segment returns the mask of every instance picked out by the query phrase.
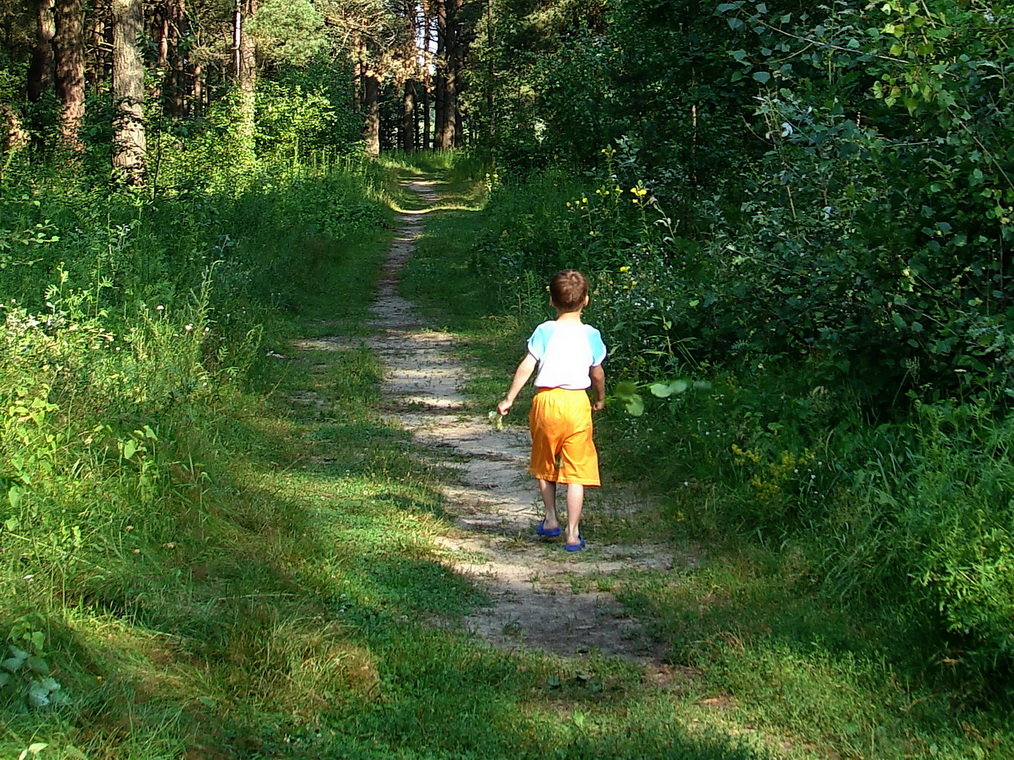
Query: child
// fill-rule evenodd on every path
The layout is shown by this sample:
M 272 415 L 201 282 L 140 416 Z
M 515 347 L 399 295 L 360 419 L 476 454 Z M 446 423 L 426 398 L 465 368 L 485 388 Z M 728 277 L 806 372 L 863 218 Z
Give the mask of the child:
M 547 516 L 536 528 L 536 534 L 546 537 L 560 536 L 561 531 L 555 508 L 557 483 L 567 483 L 567 521 L 564 549 L 571 552 L 581 551 L 587 543 L 578 530 L 585 488 L 600 486 L 597 453 L 593 442 L 591 412 L 603 410 L 605 399 L 605 376 L 602 364 L 607 352 L 599 331 L 581 321 L 582 310 L 589 302 L 587 277 L 575 270 L 564 270 L 553 276 L 550 282 L 551 303 L 557 312 L 557 319 L 540 324 L 528 340 L 527 353 L 518 366 L 509 389 L 497 406 L 500 415 L 507 415 L 518 394 L 536 369 L 535 385 L 537 389 L 530 413 L 532 444 L 530 472 L 537 480 Z M 591 403 L 585 390 L 594 388 L 595 400 Z

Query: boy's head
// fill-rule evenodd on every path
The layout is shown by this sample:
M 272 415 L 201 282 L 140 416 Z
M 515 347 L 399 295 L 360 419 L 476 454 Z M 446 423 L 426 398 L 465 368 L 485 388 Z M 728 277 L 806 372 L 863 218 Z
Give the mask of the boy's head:
M 571 312 L 578 311 L 587 305 L 589 285 L 587 278 L 581 272 L 571 269 L 558 272 L 551 278 L 549 286 L 552 304 L 559 312 Z

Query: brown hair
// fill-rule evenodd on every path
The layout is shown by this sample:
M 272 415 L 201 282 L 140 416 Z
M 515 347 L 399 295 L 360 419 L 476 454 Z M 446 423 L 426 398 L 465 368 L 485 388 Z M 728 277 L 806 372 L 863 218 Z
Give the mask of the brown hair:
M 568 269 L 559 272 L 551 278 L 549 286 L 552 304 L 561 311 L 566 312 L 577 311 L 583 307 L 585 299 L 588 295 L 589 285 L 587 278 L 580 271 Z

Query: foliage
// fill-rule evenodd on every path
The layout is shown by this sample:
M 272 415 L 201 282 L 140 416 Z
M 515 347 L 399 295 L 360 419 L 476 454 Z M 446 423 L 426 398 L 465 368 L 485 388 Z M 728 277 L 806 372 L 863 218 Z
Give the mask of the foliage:
M 525 323 L 541 297 L 539 284 L 557 267 L 586 268 L 595 284 L 589 318 L 605 331 L 620 405 L 645 414 L 620 425 L 624 445 L 670 463 L 672 487 L 718 481 L 729 507 L 688 517 L 703 531 L 728 523 L 763 540 L 798 540 L 811 547 L 831 592 L 853 599 L 883 592 L 920 620 L 936 618 L 942 647 L 959 649 L 970 672 L 1010 663 L 1008 599 L 1006 440 L 1014 361 L 1009 329 L 1014 313 L 1009 280 L 1013 197 L 1009 85 L 1012 69 L 1009 4 L 841 0 L 815 5 L 786 0 L 738 0 L 711 5 L 634 0 L 576 20 L 557 2 L 537 12 L 525 4 L 504 4 L 491 43 L 481 50 L 500 113 L 528 112 L 516 130 L 488 136 L 499 174 L 474 251 L 475 266 Z M 636 391 L 668 377 L 711 378 L 713 392 L 659 402 Z
M 265 59 L 275 63 L 289 63 L 295 65 L 304 65 L 320 52 L 327 42 L 323 29 L 324 21 L 320 13 L 309 0 L 266 0 L 258 9 L 248 26 L 248 30 L 258 41 L 259 51 Z
M 981 648 L 982 638 L 966 634 L 944 634 L 938 603 L 954 604 L 958 595 L 924 587 L 914 579 L 934 536 L 913 532 L 909 521 L 921 513 L 930 527 L 934 512 L 926 493 L 911 511 L 886 507 L 878 489 L 890 484 L 909 497 L 908 474 L 919 467 L 934 468 L 926 444 L 934 423 L 926 422 L 925 439 L 917 426 L 868 424 L 857 395 L 839 387 L 813 385 L 814 366 L 786 361 L 701 369 L 713 382 L 613 380 L 625 367 L 613 358 L 608 363 L 610 402 L 595 424 L 608 481 L 602 493 L 604 510 L 592 502 L 585 515 L 601 540 L 645 540 L 673 547 L 676 560 L 661 571 L 631 566 L 608 587 L 666 648 L 667 659 L 686 668 L 686 689 L 702 688 L 696 704 L 714 707 L 722 721 L 743 720 L 771 735 L 791 735 L 794 742 L 846 757 L 1005 757 L 1010 733 L 1007 671 L 1001 663 L 980 659 L 968 644 Z M 468 240 L 479 221 L 483 247 L 498 233 L 513 244 L 508 214 L 553 233 L 547 242 L 557 245 L 556 227 L 540 217 L 527 218 L 533 210 L 555 202 L 560 217 L 585 214 L 579 201 L 598 202 L 590 188 L 574 202 L 570 187 L 550 182 L 520 182 L 501 169 L 482 179 L 494 195 L 482 211 L 455 210 L 432 220 L 406 269 L 403 288 L 421 301 L 427 317 L 455 334 L 476 362 L 468 385 L 470 409 L 483 414 L 502 392 L 531 326 L 548 315 L 542 279 L 516 277 L 517 291 L 499 302 L 473 297 L 476 292 L 491 292 L 488 277 L 504 277 Z M 941 485 L 985 469 L 1007 467 L 1006 455 L 1000 450 L 935 481 Z M 608 508 L 624 498 L 626 486 L 648 484 L 664 515 L 657 515 L 649 495 L 632 511 Z M 602 281 L 592 294 L 596 324 L 602 326 Z M 994 611 L 1003 611 L 1003 587 L 994 587 Z M 946 461 L 953 441 L 946 442 L 935 461 Z M 638 194 L 628 193 L 624 206 L 636 210 Z M 606 582 L 594 573 L 576 585 Z M 644 414 L 629 415 L 630 402 Z M 998 510 L 998 523 L 1010 520 Z

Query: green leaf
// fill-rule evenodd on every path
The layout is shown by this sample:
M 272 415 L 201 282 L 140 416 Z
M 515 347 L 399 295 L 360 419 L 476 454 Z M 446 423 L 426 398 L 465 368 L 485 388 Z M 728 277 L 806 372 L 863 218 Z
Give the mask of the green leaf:
M 658 382 L 652 385 L 649 389 L 652 394 L 659 398 L 667 398 L 673 395 L 680 394 L 687 390 L 689 383 L 684 380 L 677 380 L 667 383 Z
M 638 387 L 635 383 L 628 381 L 622 381 L 615 386 L 614 391 L 614 395 L 624 400 L 633 397 L 637 395 Z
M 122 443 L 122 452 L 124 459 L 130 460 L 138 450 L 138 443 L 132 439 L 128 439 Z
M 49 674 L 50 668 L 47 662 L 43 658 L 33 656 L 28 658 L 26 661 L 28 668 L 37 674 L 45 676 Z
M 25 760 L 30 756 L 35 756 L 48 747 L 47 743 L 36 742 L 31 744 L 28 748 L 22 751 L 19 756 L 19 760 Z
M 643 400 L 640 396 L 635 394 L 626 401 L 625 406 L 626 411 L 632 416 L 637 417 L 643 415 L 645 409 Z
M 754 80 L 762 84 L 766 84 L 770 81 L 771 77 L 771 73 L 764 71 L 758 71 L 753 74 L 752 77 Z
M 35 683 L 29 689 L 27 695 L 27 700 L 32 707 L 39 708 L 48 707 L 50 704 L 50 694 L 51 690 L 41 683 Z
M 649 387 L 649 391 L 656 397 L 661 398 L 669 397 L 670 393 L 668 390 L 668 384 L 660 382 L 656 382 Z

